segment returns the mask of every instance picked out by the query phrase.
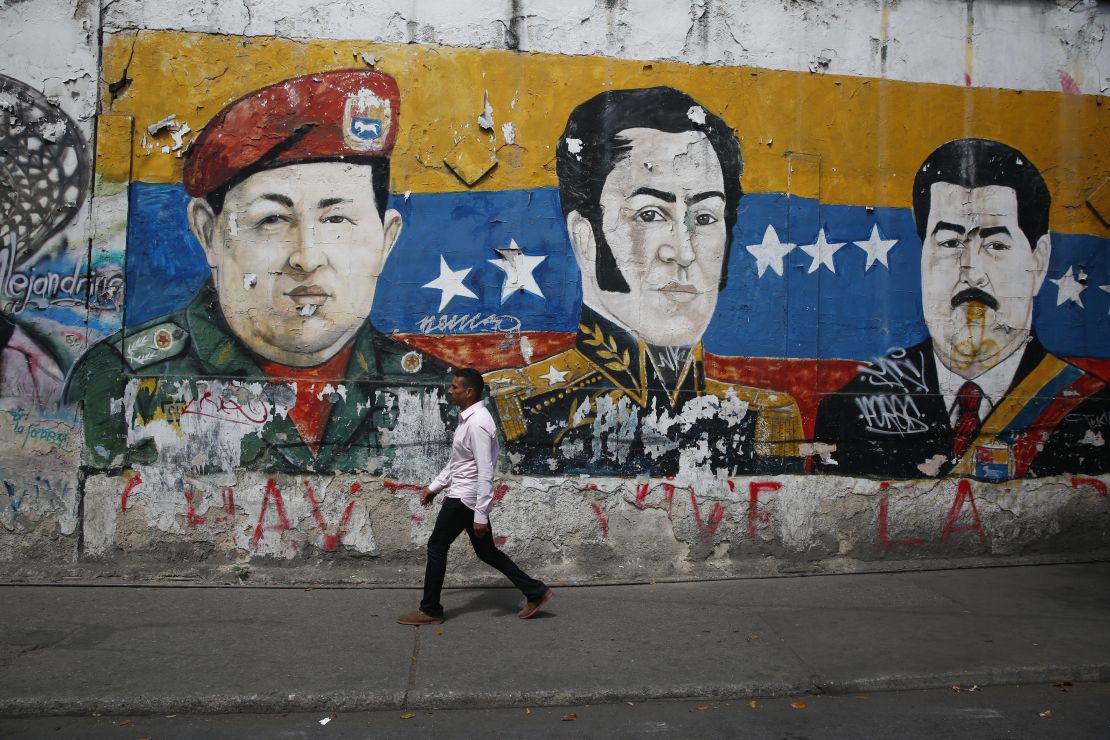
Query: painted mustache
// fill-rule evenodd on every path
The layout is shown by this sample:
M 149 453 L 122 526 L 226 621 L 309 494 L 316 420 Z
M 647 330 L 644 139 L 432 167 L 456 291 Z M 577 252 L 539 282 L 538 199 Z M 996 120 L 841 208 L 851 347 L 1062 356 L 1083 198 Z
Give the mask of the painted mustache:
M 951 306 L 953 309 L 962 304 L 972 302 L 978 302 L 994 310 L 998 310 L 998 302 L 994 297 L 982 290 L 977 288 L 969 288 L 961 291 L 952 297 L 951 302 Z

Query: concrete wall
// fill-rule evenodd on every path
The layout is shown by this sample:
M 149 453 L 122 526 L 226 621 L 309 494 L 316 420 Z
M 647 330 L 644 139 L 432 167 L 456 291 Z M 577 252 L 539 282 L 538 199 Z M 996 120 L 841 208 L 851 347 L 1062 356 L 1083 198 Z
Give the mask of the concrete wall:
M 277 3 L 39 2 L 0 3 L 0 137 L 2 357 L 0 368 L 0 559 L 10 579 L 112 578 L 315 582 L 414 581 L 435 511 L 420 508 L 416 494 L 443 466 L 456 417 L 443 391 L 455 366 L 483 371 L 503 433 L 493 530 L 510 554 L 552 578 L 583 581 L 851 570 L 1105 556 L 1110 546 L 1107 434 L 1110 369 L 1110 190 L 1104 93 L 1110 85 L 1106 6 L 1091 2 L 586 2 Z M 337 162 L 329 146 L 390 155 L 389 211 L 377 213 L 368 165 Z M 357 69 L 374 94 L 332 110 L 320 95 L 338 69 Z M 459 546 L 456 578 L 488 577 Z M 295 286 L 321 285 L 326 297 L 289 296 Z M 354 212 L 309 208 L 337 196 Z M 616 158 L 605 143 L 629 128 Z

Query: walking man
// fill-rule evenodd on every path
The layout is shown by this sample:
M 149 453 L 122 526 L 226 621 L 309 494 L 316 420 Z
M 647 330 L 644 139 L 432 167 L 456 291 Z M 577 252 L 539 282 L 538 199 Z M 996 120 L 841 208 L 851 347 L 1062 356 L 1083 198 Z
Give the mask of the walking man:
M 399 624 L 413 625 L 438 624 L 444 622 L 444 611 L 440 599 L 450 546 L 462 531 L 466 531 L 479 558 L 505 575 L 524 593 L 527 602 L 517 615 L 524 620 L 533 616 L 554 594 L 544 583 L 527 575 L 505 554 L 496 547 L 487 516 L 493 503 L 493 476 L 500 450 L 494 422 L 482 399 L 484 384 L 481 374 L 473 368 L 463 368 L 455 371 L 448 393 L 452 401 L 460 410 L 458 426 L 454 434 L 449 461 L 432 483 L 421 491 L 421 505 L 429 506 L 434 497 L 445 488 L 449 491 L 442 506 L 429 541 L 423 597 L 419 609 L 402 614 L 397 619 Z

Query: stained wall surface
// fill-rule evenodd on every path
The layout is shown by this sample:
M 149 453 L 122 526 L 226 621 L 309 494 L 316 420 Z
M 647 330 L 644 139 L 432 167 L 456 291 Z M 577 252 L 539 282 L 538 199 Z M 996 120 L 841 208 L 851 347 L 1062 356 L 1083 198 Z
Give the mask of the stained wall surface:
M 14 580 L 100 577 L 312 581 L 415 580 L 436 510 L 420 507 L 417 494 L 445 465 L 457 414 L 445 393 L 456 367 L 482 371 L 502 444 L 491 520 L 501 546 L 548 577 L 579 581 L 847 570 L 1104 556 L 1109 549 L 1110 185 L 1106 9 L 1092 2 L 617 2 L 407 3 L 56 3 L 0 4 L 0 308 L 1 561 Z M 460 553 L 460 579 L 486 577 Z

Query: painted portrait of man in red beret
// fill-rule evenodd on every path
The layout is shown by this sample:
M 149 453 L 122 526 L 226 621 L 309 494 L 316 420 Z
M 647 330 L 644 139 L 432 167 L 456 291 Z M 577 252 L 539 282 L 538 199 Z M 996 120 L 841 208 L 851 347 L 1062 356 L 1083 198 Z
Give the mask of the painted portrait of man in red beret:
M 195 451 L 223 450 L 200 464 L 204 469 L 372 470 L 381 451 L 381 435 L 392 429 L 404 400 L 390 386 L 420 389 L 445 384 L 445 366 L 382 335 L 368 320 L 382 268 L 403 227 L 401 214 L 388 208 L 390 157 L 397 133 L 400 99 L 395 79 L 377 70 L 341 70 L 296 77 L 258 90 L 228 105 L 212 119 L 187 153 L 183 174 L 189 226 L 211 270 L 211 277 L 187 306 L 111 336 L 91 349 L 70 375 L 66 399 L 83 403 L 90 462 L 103 468 L 175 457 L 195 462 Z

